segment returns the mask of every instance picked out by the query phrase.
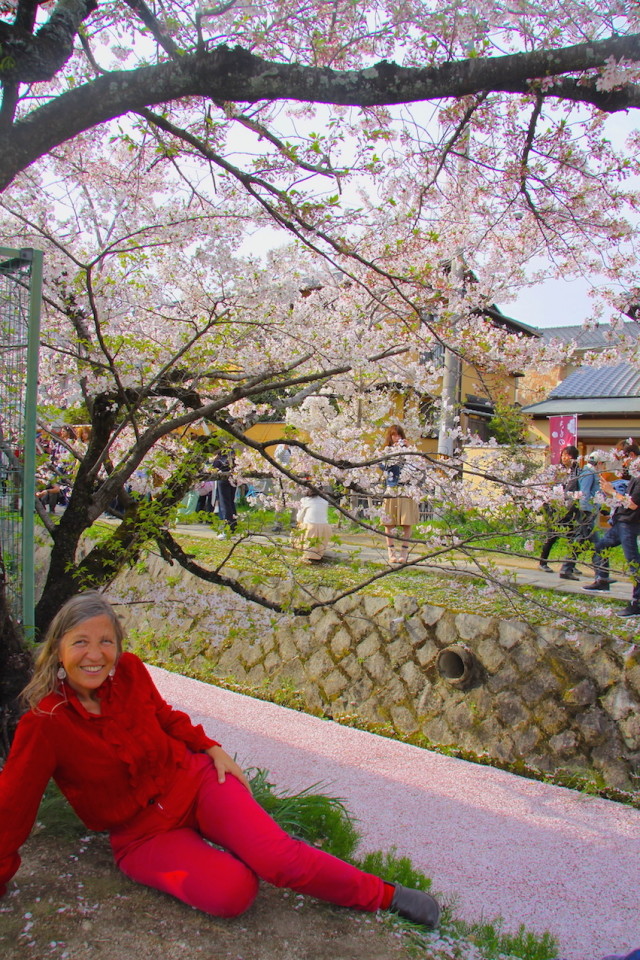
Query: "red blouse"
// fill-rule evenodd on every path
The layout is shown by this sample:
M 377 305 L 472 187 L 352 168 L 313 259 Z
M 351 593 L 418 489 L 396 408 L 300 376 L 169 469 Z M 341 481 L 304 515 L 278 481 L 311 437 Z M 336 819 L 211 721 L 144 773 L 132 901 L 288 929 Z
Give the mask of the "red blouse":
M 51 693 L 20 719 L 9 755 L 0 776 L 0 896 L 6 891 L 6 884 L 20 866 L 18 850 L 30 833 L 47 783 L 52 776 L 86 827 L 99 831 L 111 830 L 128 822 L 141 810 L 170 787 L 183 764 L 188 750 L 199 753 L 218 743 L 207 736 L 201 726 L 194 726 L 187 714 L 174 709 L 162 699 L 142 661 L 132 653 L 123 653 L 113 676 L 96 691 L 101 703 L 101 715 L 90 714 L 79 701 L 74 691 L 65 683 L 61 692 Z

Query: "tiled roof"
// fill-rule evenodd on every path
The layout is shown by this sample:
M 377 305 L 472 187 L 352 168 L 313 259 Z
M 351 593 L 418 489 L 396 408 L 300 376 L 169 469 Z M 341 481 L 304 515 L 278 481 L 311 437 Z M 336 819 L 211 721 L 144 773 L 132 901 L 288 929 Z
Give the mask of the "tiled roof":
M 571 398 L 621 398 L 640 397 L 640 368 L 628 363 L 621 363 L 614 366 L 604 366 L 599 368 L 589 367 L 583 367 L 571 374 L 553 389 L 548 399 Z
M 607 323 L 602 323 L 588 329 L 580 325 L 568 326 L 558 326 L 541 329 L 540 332 L 544 340 L 548 341 L 554 339 L 564 342 L 576 341 L 578 350 L 595 350 L 604 349 L 613 345 L 619 340 L 619 331 L 613 328 Z M 627 321 L 623 324 L 624 335 L 636 339 L 640 338 L 640 322 Z

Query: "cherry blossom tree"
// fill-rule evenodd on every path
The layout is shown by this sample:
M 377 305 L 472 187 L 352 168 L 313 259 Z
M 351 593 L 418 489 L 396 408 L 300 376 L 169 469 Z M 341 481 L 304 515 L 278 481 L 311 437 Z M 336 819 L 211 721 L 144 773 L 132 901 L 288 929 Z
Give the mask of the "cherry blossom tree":
M 0 31 L 2 234 L 6 243 L 45 249 L 47 318 L 43 338 L 43 402 L 59 407 L 83 403 L 93 428 L 87 450 L 69 441 L 67 453 L 78 462 L 70 505 L 57 524 L 44 517 L 53 541 L 51 569 L 37 613 L 40 627 L 78 586 L 106 583 L 152 539 L 167 557 L 233 590 L 247 590 L 223 570 L 197 569 L 170 531 L 176 507 L 223 436 L 242 447 L 235 473 L 279 471 L 287 484 L 318 486 L 309 475 L 367 495 L 378 491 L 382 456 L 372 438 L 391 414 L 390 391 L 406 395 L 405 421 L 409 434 L 407 490 L 455 507 L 460 498 L 459 459 L 436 466 L 414 445 L 420 434 L 419 400 L 437 392 L 440 372 L 429 358 L 440 345 L 494 376 L 555 358 L 535 341 L 483 320 L 486 309 L 535 278 L 527 264 L 544 253 L 552 271 L 564 276 L 596 270 L 631 291 L 635 284 L 638 133 L 622 145 L 611 142 L 606 118 L 640 106 L 638 15 L 625 3 L 451 3 L 233 2 L 199 10 L 172 0 L 148 6 L 143 0 L 61 0 L 57 3 L 3 0 Z M 480 485 L 469 495 L 484 509 L 511 509 L 515 495 L 535 510 L 549 490 L 526 484 L 521 463 L 482 467 L 496 482 L 489 502 Z M 293 439 L 297 459 L 289 470 L 276 463 L 265 446 L 246 440 L 246 427 L 273 410 L 300 430 Z M 81 537 L 117 497 L 127 509 L 116 531 L 81 557 Z M 460 547 L 457 538 L 423 530 L 418 539 L 423 561 Z M 153 503 L 127 497 L 126 489 L 140 468 L 157 478 Z M 378 506 L 361 522 L 375 529 Z

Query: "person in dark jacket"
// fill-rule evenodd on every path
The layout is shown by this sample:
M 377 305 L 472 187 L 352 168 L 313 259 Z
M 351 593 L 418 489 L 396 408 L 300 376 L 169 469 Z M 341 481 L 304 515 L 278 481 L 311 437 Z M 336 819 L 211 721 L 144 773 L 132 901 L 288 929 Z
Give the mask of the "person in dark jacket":
M 637 444 L 630 444 L 623 466 L 630 478 L 625 492 L 616 491 L 614 483 L 603 478 L 599 482 L 603 493 L 614 500 L 609 530 L 596 542 L 593 561 L 595 579 L 593 583 L 585 585 L 583 589 L 590 591 L 609 591 L 609 559 L 606 551 L 620 544 L 633 582 L 631 602 L 618 614 L 623 617 L 640 616 L 640 553 L 638 549 L 638 537 L 640 533 L 640 449 Z
M 549 573 L 553 572 L 547 561 L 553 546 L 561 537 L 569 537 L 575 530 L 578 520 L 578 507 L 574 495 L 578 487 L 579 463 L 578 465 L 579 450 L 573 445 L 568 445 L 561 450 L 561 463 L 567 471 L 567 476 L 563 483 L 563 488 L 565 496 L 565 512 L 554 522 L 554 532 L 547 537 L 541 549 L 539 565 L 542 570 Z
M 563 563 L 559 576 L 563 579 L 570 580 L 579 580 L 575 572 L 577 551 L 580 546 L 594 540 L 594 530 L 599 511 L 599 504 L 596 498 L 600 492 L 600 476 L 605 464 L 603 452 L 595 451 L 588 455 L 585 465 L 577 474 L 577 490 L 574 496 L 578 504 L 577 522 L 574 530 L 571 535 L 571 548 L 569 556 Z

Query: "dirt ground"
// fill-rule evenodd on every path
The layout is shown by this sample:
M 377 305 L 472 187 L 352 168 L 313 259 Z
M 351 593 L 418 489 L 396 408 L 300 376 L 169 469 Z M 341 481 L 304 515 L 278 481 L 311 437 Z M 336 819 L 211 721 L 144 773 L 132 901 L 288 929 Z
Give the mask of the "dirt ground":
M 377 917 L 335 907 L 263 884 L 256 902 L 243 917 L 218 921 L 164 895 L 134 884 L 115 869 L 106 837 L 97 835 L 62 840 L 37 829 L 22 849 L 23 863 L 0 906 L 0 956 L 5 960 L 189 960 L 328 960 L 409 960 L 410 943 L 401 933 Z

